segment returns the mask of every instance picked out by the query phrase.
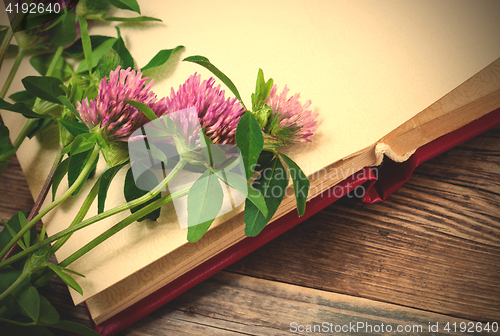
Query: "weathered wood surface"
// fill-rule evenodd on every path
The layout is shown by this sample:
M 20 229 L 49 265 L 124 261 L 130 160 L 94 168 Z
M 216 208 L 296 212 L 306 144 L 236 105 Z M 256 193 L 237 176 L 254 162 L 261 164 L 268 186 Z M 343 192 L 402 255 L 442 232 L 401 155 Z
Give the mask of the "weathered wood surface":
M 325 322 L 336 324 L 362 321 L 377 324 L 409 325 L 439 322 L 441 333 L 445 322 L 453 322 L 455 317 L 478 321 L 500 321 L 500 127 L 490 131 L 420 166 L 409 181 L 383 204 L 367 205 L 352 199 L 344 198 L 207 281 L 199 285 L 126 330 L 120 335 L 278 335 L 290 333 L 290 322 L 307 325 Z M 18 210 L 25 209 L 33 204 L 18 166 L 12 164 L 0 182 L 0 218 L 7 218 Z M 86 315 L 83 307 L 72 307 L 66 288 L 55 279 L 45 291 L 66 318 L 85 323 Z M 18 191 L 22 196 L 13 197 Z

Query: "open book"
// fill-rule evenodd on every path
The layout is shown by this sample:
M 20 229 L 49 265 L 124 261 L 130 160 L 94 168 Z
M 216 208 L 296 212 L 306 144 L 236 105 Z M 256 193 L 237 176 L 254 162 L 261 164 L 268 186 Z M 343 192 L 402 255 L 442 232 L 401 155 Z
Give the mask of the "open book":
M 249 102 L 259 67 L 282 89 L 286 84 L 292 93 L 300 92 L 303 101 L 311 99 L 313 111 L 319 113 L 319 127 L 310 142 L 283 148 L 311 179 L 310 200 L 366 167 L 381 164 L 384 154 L 396 161 L 405 161 L 420 147 L 441 136 L 466 125 L 500 107 L 500 3 L 496 1 L 478 3 L 474 1 L 406 2 L 396 1 L 254 1 L 245 3 L 226 0 L 173 2 L 156 0 L 141 3 L 142 14 L 163 19 L 144 30 L 141 25 L 120 25 L 122 32 L 139 68 L 161 49 L 184 45 L 186 49 L 177 58 L 202 54 L 233 80 L 245 101 Z M 145 221 L 131 225 L 69 266 L 87 278 L 76 278 L 83 290 L 83 296 L 71 290 L 75 304 L 85 301 L 96 325 L 101 323 L 245 238 L 242 206 L 218 218 L 206 235 L 196 243 L 188 243 L 185 229 L 181 229 L 172 207 L 166 206 L 157 222 Z M 57 138 L 48 132 L 24 143 L 17 154 L 35 198 L 41 188 L 57 150 Z M 170 94 L 170 87 L 176 88 L 197 71 L 207 80 L 212 74 L 195 64 L 173 62 L 164 72 L 150 74 L 155 80 L 154 90 L 160 96 Z M 89 181 L 79 195 L 67 201 L 64 206 L 49 214 L 44 221 L 49 236 L 64 229 L 75 216 L 91 186 Z M 56 256 L 61 260 L 125 217 L 124 212 L 74 234 Z M 113 182 L 105 207 L 110 208 L 125 202 L 121 188 L 126 170 L 122 170 Z M 23 124 L 23 117 L 2 111 L 2 116 L 14 139 Z M 296 209 L 294 197 L 285 197 L 273 221 Z M 116 30 L 108 24 L 91 28 L 91 34 L 115 36 Z M 25 63 L 18 75 L 19 79 L 35 72 Z M 103 172 L 105 162 L 101 159 L 96 174 Z M 88 218 L 98 212 L 95 203 L 89 212 Z M 21 90 L 21 85 L 11 87 L 11 93 Z M 65 191 L 62 184 L 58 193 Z

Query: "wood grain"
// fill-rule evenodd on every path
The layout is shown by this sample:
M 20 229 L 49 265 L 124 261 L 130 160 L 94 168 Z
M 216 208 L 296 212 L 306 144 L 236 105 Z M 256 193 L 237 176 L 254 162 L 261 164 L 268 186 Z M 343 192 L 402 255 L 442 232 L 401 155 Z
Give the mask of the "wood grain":
M 475 320 L 499 320 L 500 313 L 500 128 L 496 128 L 424 164 L 416 170 L 410 181 L 382 204 L 367 205 L 348 198 L 344 198 L 229 268 L 232 272 L 378 300 Z
M 14 157 L 0 179 L 0 219 L 9 220 L 16 212 L 23 210 L 29 210 L 33 207 L 34 202 L 24 175 L 21 169 L 18 161 L 16 157 Z
M 433 326 L 437 323 L 443 326 L 448 322 L 458 324 L 463 321 L 446 316 L 350 296 L 314 289 L 224 272 L 221 272 L 168 304 L 138 323 L 122 335 L 140 335 L 146 326 L 154 322 L 159 325 L 165 323 L 170 324 L 169 334 L 212 335 L 287 335 L 291 332 L 297 332 L 301 329 L 315 331 L 331 332 L 344 327 L 344 334 L 355 331 L 366 335 L 369 331 L 368 324 L 372 326 L 385 324 L 384 331 L 375 334 L 390 334 L 387 330 L 397 331 L 398 325 L 406 326 L 409 335 L 418 335 L 428 330 L 430 322 Z
M 481 321 L 500 320 L 500 126 L 421 165 L 409 181 L 384 203 L 368 205 L 346 197 L 233 265 L 224 271 L 194 288 L 119 334 L 121 335 L 278 335 L 289 333 L 291 319 L 307 324 L 325 321 L 339 323 L 364 319 L 389 323 L 411 324 L 431 321 L 451 321 L 452 317 Z M 13 185 L 3 177 L 0 181 L 0 216 L 4 218 L 33 204 L 18 167 L 11 165 L 8 171 L 9 179 L 21 185 Z M 63 317 L 88 324 L 83 306 L 73 307 L 67 289 L 55 278 L 43 292 L 58 308 Z M 22 196 L 14 199 L 14 187 Z

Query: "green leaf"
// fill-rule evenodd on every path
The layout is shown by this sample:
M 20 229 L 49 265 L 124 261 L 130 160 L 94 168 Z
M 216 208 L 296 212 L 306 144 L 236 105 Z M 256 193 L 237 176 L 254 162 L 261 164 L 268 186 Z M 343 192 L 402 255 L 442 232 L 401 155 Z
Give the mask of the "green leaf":
M 38 293 L 35 287 L 31 286 L 29 279 L 27 277 L 11 294 L 18 305 L 22 314 L 30 318 L 35 322 L 37 322 L 39 317 L 40 307 L 40 298 Z
M 90 55 L 91 55 L 90 59 L 92 63 L 87 62 L 87 59 L 84 63 L 83 60 L 79 65 L 76 71 L 76 73 L 82 73 L 80 72 L 88 71 L 88 67 L 90 63 L 91 65 L 92 70 L 97 65 L 99 61 L 109 50 L 113 46 L 117 39 L 115 38 L 111 38 L 98 45 L 91 53 Z
M 10 95 L 9 98 L 14 101 L 17 102 L 23 102 L 29 105 L 34 105 L 36 98 L 35 96 L 29 93 L 25 90 L 23 90 Z
M 109 0 L 110 3 L 114 6 L 120 9 L 129 10 L 136 12 L 139 14 L 141 14 L 139 5 L 136 0 Z
M 245 234 L 248 236 L 255 236 L 263 230 L 266 225 L 275 213 L 279 206 L 285 194 L 288 183 L 288 177 L 284 168 L 277 156 L 263 171 L 255 181 L 254 180 L 253 186 L 261 192 L 265 198 L 268 211 L 267 217 L 251 202 L 247 199 L 245 203 L 244 221 L 245 223 Z
M 72 288 L 80 294 L 83 295 L 83 291 L 82 289 L 74 279 L 69 275 L 63 272 L 62 268 L 60 266 L 49 263 L 46 265 L 55 272 L 68 286 Z
M 140 16 L 138 17 L 130 17 L 132 18 L 124 17 L 108 17 L 104 18 L 105 21 L 109 21 L 126 22 L 138 22 L 155 21 L 162 22 L 162 20 L 155 18 L 147 16 Z
M 256 189 L 242 176 L 238 174 L 230 172 L 226 172 L 223 170 L 219 170 L 214 172 L 222 181 L 231 187 L 235 189 L 245 196 L 262 212 L 264 216 L 267 216 L 268 212 L 265 199 L 263 195 Z
M 70 133 L 73 137 L 77 137 L 78 135 L 83 134 L 89 133 L 89 129 L 88 128 L 85 124 L 81 122 L 64 119 L 59 119 L 59 123 L 70 132 Z
M 149 61 L 147 65 L 140 69 L 143 73 L 148 70 L 158 67 L 166 63 L 173 53 L 174 53 L 184 48 L 184 46 L 177 46 L 176 48 L 172 49 L 167 49 L 161 50 Z
M 203 128 L 200 132 L 200 143 L 201 149 L 206 159 L 210 166 L 222 164 L 227 159 L 224 151 L 217 145 L 213 144 L 210 138 L 206 136 Z
M 40 75 L 45 76 L 55 54 L 42 54 L 40 55 L 34 56 L 30 58 L 30 64 L 37 70 Z M 56 63 L 54 70 L 51 76 L 58 78 L 63 80 L 69 78 L 72 74 L 72 69 L 63 57 L 60 57 Z
M 149 192 L 138 188 L 136 185 L 132 171 L 132 166 L 128 171 L 126 175 L 124 187 L 124 195 L 127 201 L 130 202 L 148 193 Z M 158 185 L 158 180 L 154 174 L 150 170 L 145 170 L 143 174 L 138 178 L 140 185 L 148 187 L 147 189 L 151 190 Z M 150 219 L 155 221 L 159 218 L 160 214 L 160 207 L 158 209 L 145 216 L 138 220 L 139 222 L 146 219 Z M 146 202 L 141 205 L 131 209 L 131 212 L 134 213 L 149 204 L 161 198 L 161 194 L 159 194 L 151 200 Z
M 148 119 L 152 121 L 158 118 L 152 109 L 148 106 L 147 105 L 136 101 L 125 99 L 123 101 L 135 107 L 136 108 L 145 115 Z
M 117 27 L 115 27 L 117 31 L 118 37 L 116 41 L 113 45 L 112 47 L 116 52 L 119 56 L 122 62 L 122 68 L 125 69 L 129 68 L 134 68 L 134 60 L 128 49 L 127 49 L 121 36 L 120 29 Z
M 30 139 L 34 137 L 37 133 L 52 126 L 55 122 L 55 120 L 48 118 L 41 118 L 36 121 L 34 125 L 27 135 Z
M 40 297 L 40 313 L 39 317 L 38 322 L 42 324 L 49 325 L 57 323 L 60 319 L 60 317 L 58 313 L 54 307 L 52 305 L 45 297 L 41 296 Z
M 11 266 L 9 265 L 0 269 L 0 293 L 2 293 L 10 287 L 18 278 L 21 275 L 21 271 L 15 269 Z M 4 229 L 1 233 L 5 232 L 5 230 Z M 4 303 L 2 300 L 2 304 Z
M 76 136 L 72 143 L 71 150 L 70 148 L 70 153 L 73 155 L 89 151 L 95 147 L 97 140 L 96 134 L 92 133 L 84 133 L 77 136 Z
M 67 273 L 75 274 L 76 275 L 84 278 L 86 277 L 82 274 L 70 269 L 69 268 L 60 266 L 61 270 Z
M 71 148 L 72 143 L 71 145 L 71 143 L 67 145 L 61 150 L 61 155 L 65 155 L 69 153 Z
M 15 146 L 11 145 L 9 135 L 9 130 L 5 125 L 1 124 L 0 125 L 0 160 L 5 160 L 11 156 L 12 154 L 16 152 Z
M 187 239 L 191 242 L 196 242 L 205 234 L 222 207 L 224 195 L 217 176 L 210 171 L 212 170 L 207 170 L 202 176 L 195 181 L 189 191 L 187 202 L 188 216 L 188 232 Z
M 89 100 L 93 100 L 97 97 L 98 91 L 97 92 L 97 87 L 93 85 L 88 86 L 90 87 L 85 88 L 85 89 L 82 96 L 84 98 L 88 98 Z
M 275 154 L 269 151 L 263 150 L 259 156 L 259 159 L 258 159 L 255 171 L 260 171 L 269 165 L 270 162 L 274 159 L 275 155 Z
M 100 178 L 98 196 L 98 215 L 104 211 L 105 203 L 106 198 L 109 187 L 113 179 L 118 172 L 125 164 L 120 165 L 109 168 L 104 171 Z
M 81 39 L 79 39 L 73 44 L 68 48 L 67 48 L 63 51 L 71 57 L 76 58 L 80 57 L 84 55 L 83 47 L 83 43 Z M 101 44 L 111 39 L 112 40 L 116 39 L 114 37 L 98 35 L 94 35 L 90 36 L 90 38 L 92 51 L 96 48 Z
M 65 320 L 61 320 L 55 324 L 51 324 L 50 327 L 75 333 L 79 335 L 86 336 L 101 336 L 100 334 L 89 328 L 77 323 L 70 321 Z
M 61 103 L 65 105 L 65 107 L 69 109 L 80 121 L 81 119 L 81 118 L 77 110 L 65 96 L 59 96 L 58 99 Z
M 262 69 L 259 69 L 256 84 L 256 89 L 254 94 L 252 94 L 252 108 L 254 112 L 263 106 L 265 102 L 269 95 L 273 85 L 273 79 L 269 79 L 266 83 L 264 77 Z
M 10 223 L 4 223 L 5 227 L 13 239 L 13 237 L 15 237 L 18 231 L 17 232 L 8 224 Z M 24 250 L 27 248 L 23 241 L 21 240 L 20 240 L 17 242 L 20 247 Z
M 54 35 L 51 39 L 51 45 L 56 46 L 65 46 L 73 43 L 76 37 L 76 32 L 75 15 L 74 11 L 66 11 L 61 17 L 60 23 L 53 29 Z
M 310 183 L 308 179 L 298 165 L 286 155 L 280 152 L 280 156 L 288 167 L 290 175 L 292 178 L 297 207 L 297 211 L 300 216 L 304 215 L 306 206 L 307 197 L 309 189 Z
M 183 61 L 187 61 L 195 63 L 200 65 L 204 67 L 210 71 L 226 85 L 231 91 L 241 102 L 244 107 L 243 102 L 239 93 L 236 87 L 232 81 L 223 73 L 209 61 L 206 57 L 200 56 L 191 56 L 184 59 Z
M 67 158 L 61 162 L 56 169 L 53 176 L 52 191 L 52 200 L 54 201 L 58 187 L 60 183 L 68 171 L 69 163 L 70 160 L 71 159 Z
M 106 142 L 103 137 L 99 133 L 95 133 L 96 135 L 97 144 L 103 149 L 107 149 L 108 147 L 107 143 Z
M 149 144 L 149 150 L 152 156 L 160 161 L 165 163 L 166 165 L 168 161 L 168 159 L 164 152 L 156 147 L 154 144 L 150 143 Z
M 0 250 L 4 249 L 7 245 L 12 239 L 21 229 L 21 225 L 18 214 L 16 212 L 10 219 L 7 223 L 4 222 L 6 228 L 0 232 Z M 36 229 L 31 231 L 34 236 L 30 237 L 36 239 Z M 28 211 L 24 211 L 23 213 L 25 217 L 28 215 Z M 0 290 L 1 288 L 1 280 L 0 282 Z
M 78 66 L 77 72 L 81 72 L 85 69 L 80 69 L 83 63 L 87 65 L 87 69 L 90 73 L 94 66 L 92 50 L 92 46 L 89 34 L 88 29 L 87 21 L 82 17 L 78 16 L 78 21 L 80 26 L 81 36 L 81 40 L 83 48 L 84 55 L 86 63 L 81 62 L 79 68 Z
M 251 178 L 254 172 L 254 169 L 264 144 L 264 138 L 260 126 L 251 112 L 247 111 L 243 115 L 238 123 L 236 131 L 236 143 L 242 155 L 247 179 Z
M 22 114 L 26 117 L 29 118 L 50 118 L 50 116 L 46 115 L 42 115 L 34 112 L 28 107 L 26 103 L 22 102 L 18 102 L 14 104 L 11 104 L 2 99 L 0 99 L 0 109 L 4 109 L 5 110 Z
M 59 86 L 64 84 L 60 79 L 54 77 L 38 76 L 29 76 L 22 79 L 22 82 L 27 91 L 35 96 L 48 101 L 58 104 L 61 102 L 56 98 L 63 95 L 64 97 L 65 93 Z
M 89 151 L 71 155 L 69 162 L 68 173 L 68 184 L 70 188 L 77 179 L 90 157 L 93 150 L 89 150 Z M 86 180 L 97 165 L 98 160 L 99 156 L 97 156 L 93 164 L 92 169 L 89 170 L 85 179 Z M 82 183 L 75 191 L 72 195 L 77 195 L 84 183 Z

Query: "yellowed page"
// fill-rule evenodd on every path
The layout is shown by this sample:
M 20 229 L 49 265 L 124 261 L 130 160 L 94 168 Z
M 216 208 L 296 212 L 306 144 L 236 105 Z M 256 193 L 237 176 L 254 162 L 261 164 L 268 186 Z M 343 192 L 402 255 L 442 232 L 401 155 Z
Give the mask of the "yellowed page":
M 145 1 L 141 3 L 142 14 L 161 18 L 164 23 L 120 24 L 121 31 L 138 67 L 142 67 L 160 50 L 182 45 L 186 47 L 180 58 L 199 54 L 207 57 L 234 81 L 248 107 L 259 67 L 282 88 L 286 83 L 292 92 L 300 92 L 304 100 L 312 99 L 314 111 L 319 113 L 319 127 L 311 143 L 295 146 L 286 150 L 309 174 L 371 145 L 489 64 L 500 56 L 500 3 L 496 1 L 408 1 L 254 1 L 250 2 L 228 1 Z M 84 290 L 84 297 L 72 292 L 75 302 L 81 302 L 185 243 L 186 231 L 178 230 L 165 211 L 161 221 L 136 223 L 74 264 L 74 268 L 87 276 L 78 280 Z M 29 183 L 35 194 L 40 187 L 54 154 L 40 153 L 36 139 L 23 145 L 19 157 Z M 182 63 L 165 74 L 159 74 L 153 90 L 160 96 L 168 95 L 173 85 L 175 89 L 196 71 L 208 79 L 209 72 L 194 64 Z M 112 218 L 74 236 L 57 257 L 61 259 L 122 218 L 124 214 Z M 45 221 L 51 234 L 66 226 L 76 214 L 81 197 L 73 200 L 47 217 Z M 117 191 L 108 199 L 107 208 L 124 202 L 120 190 L 124 170 L 113 185 Z M 92 34 L 116 35 L 115 29 L 107 24 L 92 27 Z M 33 72 L 26 60 L 10 93 L 20 90 L 19 79 Z M 13 116 L 1 113 L 9 126 L 19 123 Z M 2 80 L 11 64 L 6 62 L 1 73 Z

